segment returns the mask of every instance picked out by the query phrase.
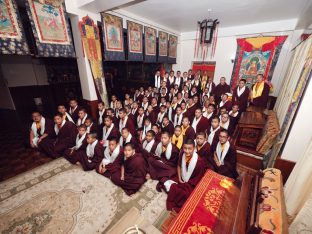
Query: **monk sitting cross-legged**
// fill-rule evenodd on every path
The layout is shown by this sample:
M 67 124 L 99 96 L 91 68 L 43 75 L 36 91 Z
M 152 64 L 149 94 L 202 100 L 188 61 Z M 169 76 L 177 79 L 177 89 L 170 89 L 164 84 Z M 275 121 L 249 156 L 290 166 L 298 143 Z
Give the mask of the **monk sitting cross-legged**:
M 195 150 L 195 144 L 193 140 L 189 139 L 183 144 L 183 153 L 179 159 L 178 168 L 178 173 L 179 181 L 178 183 L 172 180 L 167 180 L 164 184 L 165 188 L 168 193 L 167 201 L 166 205 L 168 210 L 174 210 L 178 212 L 192 192 L 203 176 L 205 172 L 205 164 L 202 158 L 198 156 Z
M 111 177 L 112 182 L 116 185 L 122 188 L 125 192 L 129 196 L 137 192 L 146 181 L 146 164 L 144 159 L 142 155 L 135 152 L 134 144 L 130 143 L 126 143 L 124 147 L 124 157 L 121 158 L 119 162 L 120 166 L 120 170 L 117 170 Z

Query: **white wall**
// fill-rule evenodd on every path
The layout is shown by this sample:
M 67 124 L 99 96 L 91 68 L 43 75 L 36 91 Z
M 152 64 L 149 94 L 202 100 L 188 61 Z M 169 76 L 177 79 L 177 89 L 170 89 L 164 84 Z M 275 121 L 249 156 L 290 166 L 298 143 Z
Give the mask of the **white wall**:
M 290 51 L 296 46 L 303 30 L 294 30 L 296 21 L 295 19 L 288 20 L 250 25 L 239 26 L 227 28 L 222 28 L 222 21 L 220 24 L 216 49 L 214 57 L 209 54 L 206 57 L 205 61 L 216 61 L 216 67 L 214 80 L 217 82 L 221 76 L 225 76 L 229 84 L 230 81 L 234 63 L 230 60 L 235 58 L 237 46 L 236 39 L 255 36 L 268 36 L 272 35 L 276 36 L 283 35 L 288 35 L 288 37 L 284 44 L 272 78 L 274 89 L 273 95 L 277 95 L 281 86 L 281 82 L 286 72 L 291 55 Z M 194 53 L 196 32 L 187 32 L 181 34 L 180 41 L 180 45 L 178 53 L 180 55 L 174 69 L 178 69 L 182 71 L 186 71 L 191 68 L 193 61 L 202 61 L 202 57 L 198 58 L 194 57 Z
M 312 99 L 312 86 L 311 75 L 310 77 L 310 81 L 306 90 L 305 94 L 302 99 L 300 107 L 295 118 L 287 140 L 285 143 L 285 147 L 281 154 L 281 158 L 292 161 L 297 162 L 303 154 L 307 147 L 309 142 L 312 137 L 312 128 L 311 119 L 312 111 L 311 107 Z
M 39 85 L 48 85 L 47 76 L 45 65 L 41 63 L 39 59 L 33 58 L 29 56 L 18 56 L 2 55 L 1 58 L 1 68 L 4 80 L 7 82 L 8 87 L 28 86 Z

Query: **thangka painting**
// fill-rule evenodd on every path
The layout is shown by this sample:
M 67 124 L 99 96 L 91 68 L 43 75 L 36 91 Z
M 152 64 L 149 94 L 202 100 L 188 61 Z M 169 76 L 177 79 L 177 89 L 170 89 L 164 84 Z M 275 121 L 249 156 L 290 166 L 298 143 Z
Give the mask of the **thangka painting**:
M 104 75 L 102 64 L 102 55 L 100 41 L 99 28 L 95 25 L 93 20 L 89 16 L 85 16 L 79 23 L 79 28 L 81 35 L 82 40 L 84 49 L 84 53 L 89 61 L 96 89 L 97 89 L 97 93 L 100 99 L 104 101 L 107 106 L 108 104 L 107 93 Z
M 55 6 L 50 4 L 45 1 L 41 0 L 26 0 L 26 6 L 27 10 L 30 20 L 33 32 L 36 42 L 37 52 L 39 56 L 50 57 L 74 57 L 75 55 L 70 35 L 69 26 L 65 16 L 65 12 L 62 4 Z
M 168 51 L 168 33 L 167 33 L 160 31 L 159 32 L 159 41 L 158 45 L 159 49 L 159 54 L 158 61 L 162 62 L 166 62 L 167 61 Z
M 176 63 L 177 50 L 177 46 L 178 40 L 177 36 L 171 35 L 169 35 L 169 40 L 168 42 L 169 44 L 168 48 L 169 46 L 168 53 L 168 62 L 172 63 Z
M 247 86 L 251 87 L 255 82 L 257 74 L 264 74 L 264 80 L 270 81 L 272 77 L 274 70 L 276 64 L 282 47 L 284 43 L 288 36 L 269 36 L 267 37 L 263 37 L 245 38 L 237 39 L 237 48 L 236 57 L 232 74 L 231 83 L 231 87 L 234 88 L 238 83 L 240 79 L 247 79 Z
M 128 39 L 128 60 L 131 61 L 143 61 L 143 26 L 140 24 L 135 23 L 130 21 L 127 21 Z
M 125 58 L 124 54 L 123 33 L 123 21 L 120 17 L 105 13 L 102 13 L 102 17 L 104 42 L 104 49 L 105 59 L 108 60 L 124 60 Z
M 29 49 L 27 44 L 18 12 L 17 6 L 14 0 L 0 0 L 0 54 L 17 54 L 24 55 L 29 53 Z
M 144 30 L 145 36 L 145 62 L 156 62 L 156 51 L 157 35 L 157 31 L 156 29 L 145 26 Z

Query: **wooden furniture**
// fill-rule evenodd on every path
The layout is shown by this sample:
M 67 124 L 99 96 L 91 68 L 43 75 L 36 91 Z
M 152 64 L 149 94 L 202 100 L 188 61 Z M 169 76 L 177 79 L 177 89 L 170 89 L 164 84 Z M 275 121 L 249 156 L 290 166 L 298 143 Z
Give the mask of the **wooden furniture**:
M 211 186 L 210 181 L 208 184 L 205 177 L 201 180 L 176 217 L 171 223 L 167 232 L 168 234 L 179 233 L 198 233 L 249 234 L 272 233 L 278 234 L 287 233 L 287 223 L 282 181 L 281 175 L 279 170 L 270 168 L 265 170 L 264 172 L 244 171 L 240 174 L 239 178 L 223 192 L 223 196 L 221 196 L 220 187 Z M 194 201 L 199 197 L 204 197 L 205 204 L 204 208 L 200 199 L 198 203 L 194 206 Z M 206 186 L 205 190 L 202 192 L 202 186 Z M 214 196 L 209 197 L 212 192 Z M 210 216 L 214 213 L 214 217 Z M 273 186 L 270 189 L 269 185 Z
M 255 151 L 258 143 L 261 138 L 264 127 L 266 122 L 266 118 L 264 114 L 260 112 L 257 112 L 247 111 L 242 114 L 237 127 L 235 133 L 234 132 L 233 142 L 236 147 L 240 147 L 244 149 L 251 150 Z

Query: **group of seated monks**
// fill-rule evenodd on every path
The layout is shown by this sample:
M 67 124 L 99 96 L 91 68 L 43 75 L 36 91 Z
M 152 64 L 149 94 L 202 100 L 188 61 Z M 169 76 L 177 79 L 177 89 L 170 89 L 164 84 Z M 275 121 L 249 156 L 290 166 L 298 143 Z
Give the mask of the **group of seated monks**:
M 115 185 L 119 186 L 129 195 L 136 193 L 145 182 L 150 179 L 159 181 L 156 187 L 157 191 L 164 191 L 168 193 L 167 202 L 167 209 L 178 211 L 191 193 L 204 174 L 207 169 L 235 179 L 238 175 L 236 168 L 236 150 L 229 140 L 234 131 L 241 114 L 250 105 L 266 106 L 268 92 L 268 86 L 263 80 L 263 75 L 257 75 L 257 81 L 250 91 L 246 85 L 246 81 L 242 79 L 237 87 L 231 91 L 223 76 L 219 84 L 215 85 L 210 78 L 189 72 L 184 72 L 182 78 L 179 70 L 175 77 L 173 71 L 162 78 L 158 70 L 155 75 L 155 87 L 149 87 L 145 90 L 141 86 L 133 95 L 127 94 L 122 102 L 113 94 L 108 107 L 102 102 L 98 102 L 97 118 L 92 118 L 83 107 L 80 107 L 75 99 L 70 100 L 68 112 L 64 105 L 59 105 L 53 121 L 43 117 L 39 112 L 32 112 L 33 122 L 30 129 L 30 145 L 47 155 L 54 158 L 62 156 L 74 164 L 79 163 L 84 170 L 94 170 L 98 173 L 110 179 Z

